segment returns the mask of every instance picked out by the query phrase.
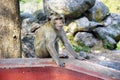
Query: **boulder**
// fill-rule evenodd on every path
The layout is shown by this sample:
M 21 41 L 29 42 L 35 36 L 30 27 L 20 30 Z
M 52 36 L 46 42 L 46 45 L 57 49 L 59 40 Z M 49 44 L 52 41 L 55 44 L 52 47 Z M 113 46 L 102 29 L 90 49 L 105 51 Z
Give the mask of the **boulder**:
M 32 14 L 30 13 L 24 12 L 26 13 L 22 13 L 20 14 L 21 22 L 25 19 L 28 18 L 34 18 Z
M 109 47 L 111 45 L 112 46 L 116 45 L 116 41 L 120 40 L 120 15 L 116 14 L 112 14 L 114 13 L 111 14 L 105 19 L 104 24 L 105 27 L 101 27 L 94 29 L 94 32 L 98 34 L 99 36 L 105 43 L 110 44 Z
M 95 5 L 84 14 L 88 17 L 89 20 L 95 21 L 99 22 L 97 21 L 102 21 L 109 13 L 109 9 L 104 3 L 99 0 L 96 0 Z
M 27 35 L 24 37 L 23 38 L 21 41 L 22 45 L 22 56 L 25 57 L 29 58 L 32 57 L 36 57 L 35 53 L 34 44 L 34 39 L 33 35 Z
M 111 13 L 104 21 L 104 23 L 103 23 L 105 27 L 100 27 L 95 29 L 94 31 L 95 31 L 102 37 L 100 38 L 105 38 L 105 36 L 109 36 L 114 39 L 118 41 L 119 39 L 120 41 L 119 37 L 117 40 L 117 38 L 120 34 L 120 15 L 113 13 Z
M 25 16 L 21 22 L 21 42 L 22 46 L 21 44 L 22 52 L 22 56 L 25 57 L 29 57 L 27 58 L 31 57 L 35 57 L 35 53 L 34 46 L 33 41 L 34 43 L 34 33 L 33 35 L 30 31 L 32 27 L 32 25 L 35 21 L 35 18 L 31 16 L 27 15 L 26 14 L 26 18 Z
M 97 41 L 91 33 L 83 32 L 79 32 L 75 35 L 74 40 L 77 41 L 81 41 L 85 46 L 89 47 L 93 47 L 97 42 Z
M 23 20 L 21 26 L 21 38 L 22 38 L 31 33 L 30 31 L 32 27 L 33 22 L 35 22 L 35 19 L 33 18 L 27 18 Z
M 33 15 L 34 16 L 36 20 L 41 21 L 45 21 L 47 17 L 43 11 L 42 10 L 38 10 L 34 12 Z
M 70 33 L 71 32 L 73 34 L 80 31 L 91 31 L 99 25 L 104 25 L 101 23 L 96 22 L 92 21 L 89 21 L 88 18 L 84 17 L 81 18 L 72 22 L 68 25 L 68 29 Z
M 92 7 L 93 7 L 93 6 L 95 2 L 95 0 L 48 0 L 47 2 L 48 6 L 48 10 L 51 11 L 53 11 L 57 13 L 62 14 L 66 16 L 74 18 L 78 17 L 83 13 Z
M 115 24 L 120 24 L 120 15 L 115 13 L 110 13 L 110 14 L 104 21 L 104 25 L 107 26 Z

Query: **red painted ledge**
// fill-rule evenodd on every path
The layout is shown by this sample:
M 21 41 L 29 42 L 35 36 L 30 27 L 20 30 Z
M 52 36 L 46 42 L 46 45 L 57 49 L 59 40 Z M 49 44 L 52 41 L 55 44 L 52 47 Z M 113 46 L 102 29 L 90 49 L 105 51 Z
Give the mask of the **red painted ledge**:
M 38 59 L 31 58 L 27 59 L 1 59 L 0 62 L 0 80 L 120 80 L 120 72 L 115 70 L 111 69 L 95 64 L 92 63 L 87 61 L 81 61 L 74 59 L 62 59 L 66 64 L 67 65 L 63 68 L 59 67 L 50 59 Z M 99 70 L 100 69 L 102 70 Z

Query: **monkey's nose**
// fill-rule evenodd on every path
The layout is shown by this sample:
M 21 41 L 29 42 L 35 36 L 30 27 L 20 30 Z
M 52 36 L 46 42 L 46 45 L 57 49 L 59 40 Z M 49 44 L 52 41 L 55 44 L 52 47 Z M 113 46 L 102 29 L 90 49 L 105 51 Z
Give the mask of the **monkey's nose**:
M 59 24 L 63 24 L 61 21 Z

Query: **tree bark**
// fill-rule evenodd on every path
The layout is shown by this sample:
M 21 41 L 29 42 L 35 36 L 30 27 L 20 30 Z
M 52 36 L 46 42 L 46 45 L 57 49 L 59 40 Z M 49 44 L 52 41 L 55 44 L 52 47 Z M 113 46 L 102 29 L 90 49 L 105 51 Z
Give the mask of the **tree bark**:
M 45 15 L 47 15 L 48 17 L 49 14 L 47 1 L 49 0 L 43 0 L 43 8 Z
M 47 8 L 46 0 L 43 0 L 43 8 L 45 15 L 47 12 L 47 10 L 46 12 Z
M 20 20 L 19 15 L 19 0 L 0 0 L 0 58 L 19 58 L 20 56 L 21 51 L 20 44 L 20 27 L 19 18 Z

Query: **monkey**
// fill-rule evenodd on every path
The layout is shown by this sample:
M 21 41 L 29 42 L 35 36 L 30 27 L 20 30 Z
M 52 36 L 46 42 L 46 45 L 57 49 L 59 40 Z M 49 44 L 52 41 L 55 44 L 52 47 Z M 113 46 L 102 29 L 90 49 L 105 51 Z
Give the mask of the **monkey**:
M 35 46 L 35 53 L 38 58 L 44 58 L 49 57 L 51 56 L 58 66 L 63 67 L 65 66 L 65 63 L 60 61 L 59 56 L 59 49 L 58 40 L 61 40 L 63 44 L 65 47 L 69 52 L 70 53 L 76 58 L 74 59 L 78 59 L 83 60 L 84 58 L 80 56 L 77 55 L 74 51 L 68 40 L 65 32 L 63 28 L 63 27 L 65 23 L 64 16 L 56 13 L 53 14 L 48 18 L 51 19 L 42 26 L 37 29 L 35 33 L 34 48 Z

